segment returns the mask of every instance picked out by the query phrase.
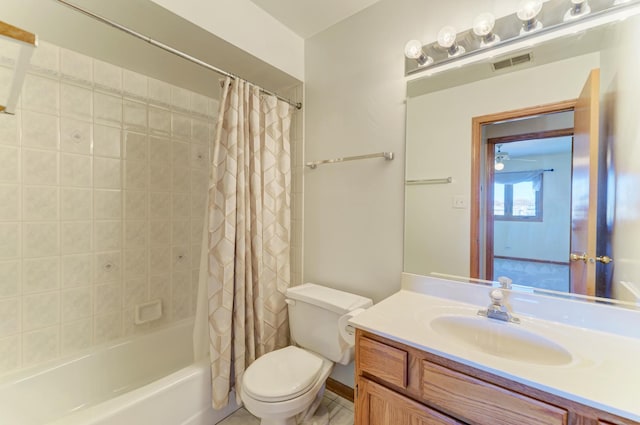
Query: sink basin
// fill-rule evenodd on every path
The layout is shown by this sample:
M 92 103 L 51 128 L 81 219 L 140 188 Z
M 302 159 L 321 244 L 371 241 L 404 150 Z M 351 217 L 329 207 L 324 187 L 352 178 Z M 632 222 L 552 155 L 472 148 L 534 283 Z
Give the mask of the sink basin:
M 431 328 L 440 335 L 450 338 L 461 344 L 485 353 L 511 360 L 533 364 L 546 365 L 564 365 L 572 362 L 572 356 L 568 351 L 558 344 L 548 339 L 522 328 L 521 325 L 503 322 L 482 317 L 453 315 L 451 316 L 440 316 L 430 321 Z

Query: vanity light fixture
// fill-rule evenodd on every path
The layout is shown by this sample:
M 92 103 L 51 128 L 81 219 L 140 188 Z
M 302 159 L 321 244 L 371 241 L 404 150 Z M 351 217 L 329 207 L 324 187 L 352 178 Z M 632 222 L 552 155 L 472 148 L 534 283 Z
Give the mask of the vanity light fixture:
M 431 65 L 433 62 L 433 58 L 425 54 L 423 50 L 422 43 L 418 40 L 413 39 L 406 43 L 404 51 L 407 58 L 411 59 L 415 59 L 420 67 Z
M 457 33 L 454 27 L 450 26 L 445 26 L 438 32 L 437 39 L 439 46 L 446 49 L 449 58 L 456 57 L 461 55 L 465 53 L 465 48 L 456 42 Z
M 473 24 L 473 30 L 474 34 L 481 38 L 481 48 L 487 47 L 495 44 L 500 41 L 500 37 L 496 34 L 493 31 L 495 24 L 495 18 L 493 14 L 487 12 L 479 15 L 474 19 Z
M 565 13 L 563 21 L 567 21 L 580 18 L 590 13 L 591 9 L 588 3 L 588 0 L 571 0 L 572 7 Z
M 526 34 L 540 29 L 544 26 L 537 17 L 542 10 L 543 2 L 542 0 L 523 0 L 520 4 L 520 6 L 516 14 L 522 23 L 521 34 Z

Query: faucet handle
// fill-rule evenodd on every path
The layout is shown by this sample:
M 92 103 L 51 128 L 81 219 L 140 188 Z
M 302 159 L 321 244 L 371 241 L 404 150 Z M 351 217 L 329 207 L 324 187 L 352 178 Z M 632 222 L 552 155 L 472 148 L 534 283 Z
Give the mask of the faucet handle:
M 513 280 L 508 277 L 504 276 L 500 276 L 499 278 L 498 276 L 498 281 L 503 289 L 512 289 L 512 284 Z
M 504 298 L 504 296 L 503 292 L 499 289 L 493 289 L 490 293 L 489 295 L 493 305 L 501 305 Z

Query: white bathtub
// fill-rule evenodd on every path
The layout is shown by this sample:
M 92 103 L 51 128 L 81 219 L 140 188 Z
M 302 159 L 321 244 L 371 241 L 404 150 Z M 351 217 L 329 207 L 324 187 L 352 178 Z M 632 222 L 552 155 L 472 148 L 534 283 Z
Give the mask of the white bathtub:
M 210 369 L 207 360 L 193 363 L 191 338 L 193 322 L 189 321 L 143 336 L 117 342 L 85 355 L 51 366 L 28 372 L 23 371 L 4 378 L 0 383 L 0 425 L 214 425 L 238 408 L 234 403 L 220 411 L 214 411 L 210 405 L 211 383 Z M 233 394 L 229 399 L 236 400 Z

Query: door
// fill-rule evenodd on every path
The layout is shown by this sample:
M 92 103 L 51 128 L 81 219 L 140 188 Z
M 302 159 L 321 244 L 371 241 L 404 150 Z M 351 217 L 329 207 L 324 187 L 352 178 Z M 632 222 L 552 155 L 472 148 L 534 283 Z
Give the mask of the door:
M 420 403 L 414 401 L 365 378 L 359 377 L 357 381 L 357 392 L 355 425 L 463 425 L 463 424 Z
M 570 285 L 571 292 L 588 295 L 596 295 L 596 247 L 597 237 L 598 173 L 599 160 L 598 162 L 600 76 L 599 69 L 595 69 L 590 74 L 575 105 L 574 114 L 574 143 L 573 150 L 571 224 Z

